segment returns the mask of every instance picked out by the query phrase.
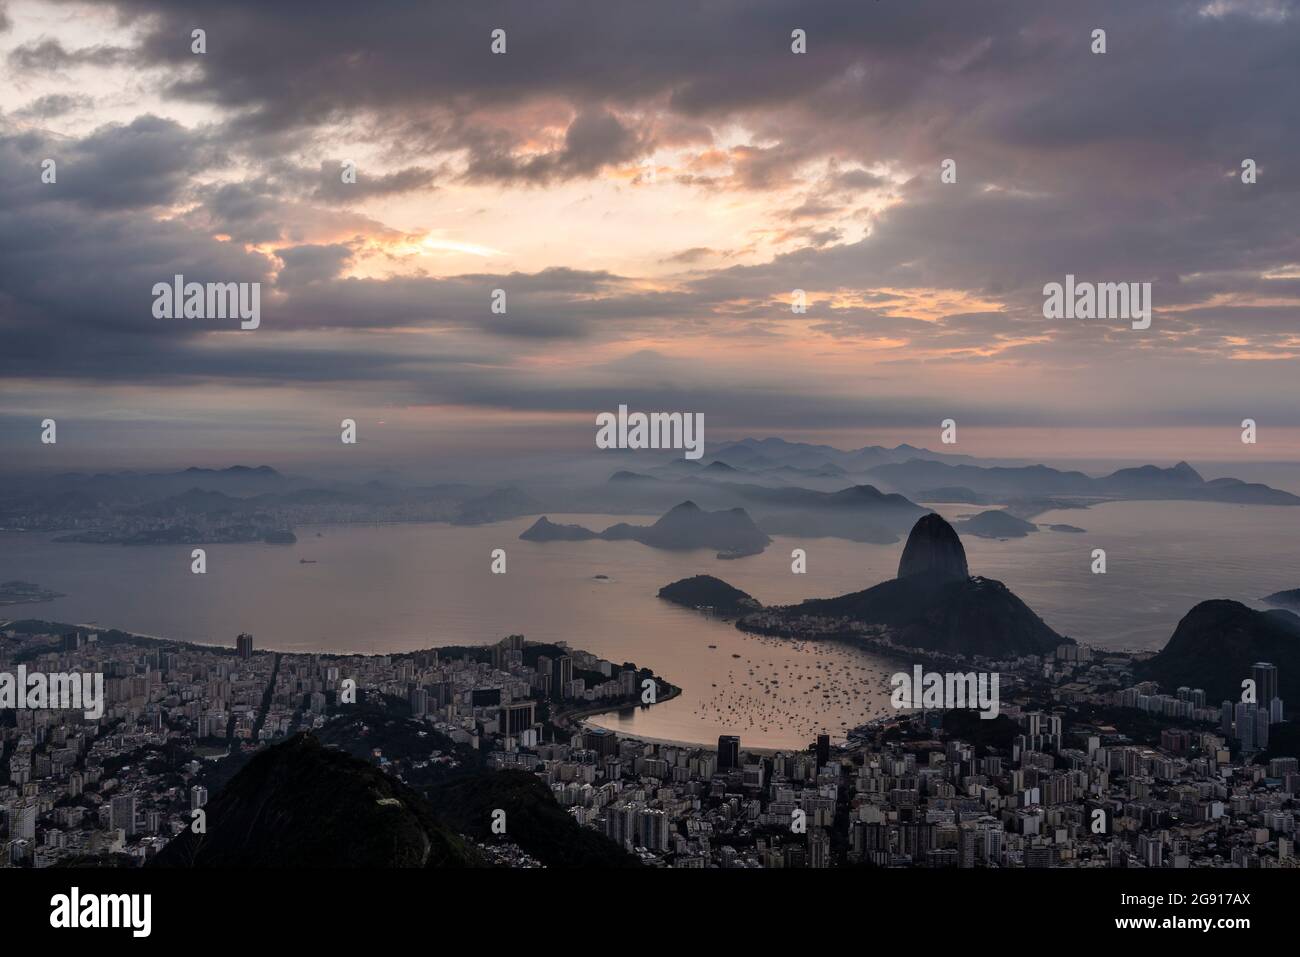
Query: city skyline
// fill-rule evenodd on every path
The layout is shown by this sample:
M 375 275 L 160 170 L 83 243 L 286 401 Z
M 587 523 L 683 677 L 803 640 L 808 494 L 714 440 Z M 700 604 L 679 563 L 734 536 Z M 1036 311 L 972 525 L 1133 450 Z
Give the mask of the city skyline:
M 1285 872 L 1300 871 L 1300 403 L 1300 0 L 667 0 L 649 5 L 576 0 L 0 0 L 0 893 L 15 933 L 105 930 L 100 938 L 339 946 L 411 929 L 433 940 L 543 913 L 511 880 L 590 902 L 593 875 L 625 905 L 661 903 L 669 869 L 750 893 L 740 870 L 801 870 L 739 908 L 672 899 L 651 926 L 693 932 L 692 918 L 734 938 L 734 915 L 857 916 L 926 941 L 1025 933 L 1046 941 L 1133 930 L 1290 930 Z

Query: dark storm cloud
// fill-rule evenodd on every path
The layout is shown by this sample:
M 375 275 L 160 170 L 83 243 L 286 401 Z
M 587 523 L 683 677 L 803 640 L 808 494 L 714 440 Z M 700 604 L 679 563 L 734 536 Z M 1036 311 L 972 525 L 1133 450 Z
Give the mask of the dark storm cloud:
M 232 332 L 234 343 L 220 349 L 198 343 L 204 324 L 152 317 L 152 286 L 181 273 L 188 281 L 263 282 L 263 328 L 273 333 L 366 330 L 414 326 L 465 331 L 507 341 L 584 337 L 601 323 L 636 320 L 687 309 L 687 303 L 626 291 L 623 278 L 607 272 L 552 268 L 535 273 L 481 274 L 446 278 L 340 279 L 354 252 L 347 243 L 305 244 L 280 249 L 276 260 L 214 237 L 214 225 L 242 224 L 245 242 L 281 237 L 280 204 L 250 187 L 231 185 L 203 194 L 203 205 L 183 215 L 162 220 L 151 213 L 154 206 L 181 191 L 185 170 L 200 151 L 174 123 L 146 116 L 125 127 L 105 127 L 78 141 L 57 140 L 33 131 L 0 136 L 0 168 L 16 172 L 0 179 L 0 331 L 6 345 L 0 363 L 5 375 L 112 381 L 155 381 L 186 375 L 256 377 L 274 368 L 281 379 L 321 379 L 338 369 L 341 382 L 365 377 L 421 379 L 427 368 L 410 357 L 356 357 L 352 345 L 335 356 L 320 348 L 266 350 L 258 341 Z M 58 180 L 52 184 L 40 183 L 40 160 L 47 155 L 59 157 Z M 492 289 L 507 290 L 509 314 L 496 317 L 490 310 Z
M 0 357 L 7 375 L 64 376 L 111 379 L 151 374 L 165 363 L 173 341 L 190 333 L 183 325 L 166 327 L 151 317 L 152 286 L 179 273 L 194 281 L 259 281 L 268 277 L 268 260 L 193 229 L 182 217 L 161 221 L 149 211 L 183 191 L 200 149 L 188 134 L 172 122 L 144 116 L 126 127 L 103 127 L 80 141 L 55 140 L 33 132 L 0 136 L 0 167 L 11 172 L 0 179 L 0 333 L 6 347 Z M 57 159 L 57 182 L 41 183 L 42 158 Z
M 872 287 L 961 289 L 1041 307 L 1043 284 L 1071 274 L 1095 281 L 1150 281 L 1164 284 L 1157 304 L 1178 302 L 1177 279 L 1181 273 L 1206 273 L 1196 289 L 1201 297 L 1236 288 L 1235 271 L 1258 273 L 1272 266 L 1300 262 L 1300 236 L 1294 227 L 1299 205 L 1296 194 L 1262 188 L 1243 201 L 1239 189 L 1215 179 L 1183 193 L 1181 203 L 1158 199 L 1139 202 L 1127 195 L 1088 196 L 1029 195 L 933 182 L 913 187 L 906 202 L 879 216 L 872 235 L 859 242 L 819 251 L 802 249 L 757 266 L 737 266 L 701 277 L 692 284 L 692 291 L 718 299 L 750 297 L 758 290 L 845 289 Z M 1256 280 L 1252 284 L 1256 292 L 1294 293 L 1294 284 Z
M 607 111 L 580 113 L 567 128 L 562 149 L 520 161 L 504 150 L 476 149 L 472 151 L 467 175 L 470 180 L 519 180 L 536 183 L 595 174 L 606 165 L 630 160 L 645 151 L 649 144 Z
M 62 158 L 57 195 L 93 208 L 141 208 L 172 203 L 185 190 L 194 174 L 209 167 L 214 160 L 213 150 L 204 133 L 190 131 L 171 120 L 145 115 L 124 126 L 116 125 L 102 127 L 68 149 L 59 149 L 57 158 Z
M 203 201 L 203 212 L 208 218 L 214 229 L 238 241 L 251 244 L 271 243 L 281 239 L 283 232 L 282 201 L 273 196 L 268 190 L 255 183 L 222 183 L 199 188 L 198 192 Z
M 34 204 L 73 203 L 86 210 L 141 209 L 170 204 L 186 191 L 193 175 L 209 168 L 216 160 L 208 135 L 202 131 L 189 131 L 174 121 L 144 114 L 126 125 L 112 124 L 100 127 L 81 139 L 51 136 L 41 131 L 7 132 L 0 125 L 0 145 L 8 173 L 0 181 L 0 203 L 12 207 L 28 207 Z M 41 163 L 47 159 L 55 160 L 56 183 L 41 183 Z
M 408 276 L 379 279 L 350 278 L 312 283 L 302 288 L 293 288 L 279 313 L 280 329 L 309 329 L 386 328 L 416 326 L 456 330 L 508 340 L 551 340 L 584 339 L 621 325 L 635 330 L 637 324 L 690 316 L 698 306 L 698 300 L 681 294 L 641 293 L 626 287 L 625 281 L 610 274 L 556 268 L 535 273 L 469 274 L 443 278 Z M 506 314 L 492 313 L 493 290 L 506 292 Z
M 277 250 L 277 256 L 283 262 L 283 267 L 277 278 L 278 287 L 283 289 L 336 278 L 353 258 L 353 249 L 343 244 L 307 245 L 285 248 Z
M 1232 166 L 1248 148 L 1278 165 L 1296 152 L 1300 99 L 1294 96 L 1300 24 L 1296 3 L 1239 4 L 1223 16 L 1206 16 L 1204 0 L 1141 4 L 1110 0 L 1074 6 L 1033 1 L 786 4 L 772 0 L 728 0 L 719 3 L 597 4 L 568 0 L 549 3 L 389 4 L 382 12 L 344 0 L 275 3 L 234 0 L 217 8 L 192 0 L 114 0 L 113 7 L 146 30 L 140 53 L 144 63 L 186 70 L 170 83 L 171 94 L 230 107 L 232 131 L 242 136 L 280 135 L 348 117 L 428 129 L 444 148 L 468 150 L 472 177 L 538 181 L 589 175 L 606 163 L 623 161 L 654 144 L 655 137 L 631 127 L 625 111 L 666 103 L 679 118 L 744 117 L 760 130 L 764 142 L 738 149 L 736 175 L 740 184 L 757 189 L 784 182 L 799 164 L 818 156 L 931 162 L 956 152 L 979 179 L 1053 184 L 1091 170 L 1102 186 L 1146 168 L 1145 179 L 1176 182 L 1178 172 L 1212 162 Z M 528 133 L 486 113 L 545 99 L 570 104 L 574 114 L 562 148 L 540 155 L 520 151 Z M 1109 30 L 1109 53 L 1097 57 L 1088 51 L 1089 33 L 1100 24 Z M 208 54 L 196 56 L 189 51 L 189 31 L 200 22 L 208 32 Z M 488 34 L 499 26 L 509 33 L 509 53 L 492 56 Z M 788 52 L 794 26 L 808 31 L 809 53 Z
M 237 113 L 232 127 L 249 136 L 309 127 L 364 113 L 402 120 L 450 112 L 457 119 L 445 128 L 446 146 L 470 149 L 475 175 L 512 179 L 581 176 L 652 143 L 605 110 L 636 108 L 658 98 L 681 116 L 716 118 L 790 104 L 828 124 L 898 111 L 936 86 L 915 75 L 926 68 L 944 76 L 988 35 L 1015 35 L 1046 12 L 1030 0 L 990 4 L 820 4 L 800 7 L 771 1 L 733 0 L 718 3 L 596 4 L 586 2 L 441 4 L 400 3 L 376 10 L 346 1 L 265 3 L 235 0 L 220 6 L 170 0 L 116 0 L 114 8 L 146 29 L 140 52 L 146 64 L 187 70 L 171 81 L 171 94 L 226 106 Z M 474 115 L 543 97 L 572 103 L 577 115 L 561 152 L 540 158 L 513 155 L 524 136 Z M 773 183 L 802 153 L 793 136 L 776 147 L 755 150 L 740 173 L 751 184 Z M 208 53 L 197 57 L 189 51 L 189 31 L 200 22 L 208 32 Z M 800 57 L 789 52 L 792 27 L 808 30 L 811 53 Z M 494 57 L 489 50 L 490 32 L 499 26 L 508 32 L 508 54 Z M 869 71 L 869 83 L 845 82 L 858 69 Z
M 347 117 L 422 129 L 444 148 L 468 150 L 471 177 L 539 181 L 589 175 L 608 162 L 626 161 L 656 141 L 618 112 L 665 102 L 677 113 L 717 121 L 740 115 L 757 128 L 764 142 L 736 149 L 735 183 L 752 189 L 785 183 L 800 164 L 817 157 L 927 162 L 956 153 L 970 177 L 1060 189 L 1122 185 L 1125 179 L 1176 185 L 1184 172 L 1204 176 L 1206 163 L 1234 167 L 1244 150 L 1254 151 L 1282 177 L 1300 142 L 1300 98 L 1293 96 L 1300 53 L 1300 16 L 1295 3 L 1224 5 L 1229 15 L 1207 17 L 1203 0 L 1136 5 L 1115 0 L 1079 5 L 1010 2 L 832 3 L 798 6 L 773 0 L 635 5 L 573 3 L 388 4 L 383 15 L 351 2 L 206 4 L 155 0 L 118 0 L 112 6 L 146 30 L 140 56 L 153 65 L 187 68 L 170 92 L 232 108 L 232 131 L 241 135 L 279 135 Z M 550 153 L 520 152 L 528 132 L 482 114 L 545 98 L 570 104 L 574 112 L 562 147 Z M 1102 57 L 1088 52 L 1089 32 L 1100 23 L 1108 29 L 1110 51 Z M 201 21 L 209 35 L 207 55 L 189 53 L 188 30 Z M 508 30 L 509 53 L 490 54 L 489 33 L 495 26 Z M 791 27 L 808 30 L 809 54 L 789 53 Z M 869 173 L 853 171 L 842 179 L 870 189 Z
M 1155 283 L 1157 318 L 1150 337 L 1127 339 L 1133 351 L 1220 350 L 1225 337 L 1247 333 L 1280 350 L 1297 321 L 1294 308 L 1209 303 L 1217 296 L 1295 297 L 1295 279 L 1263 280 L 1261 272 L 1300 262 L 1300 96 L 1300 10 L 1293 4 L 1224 4 L 1225 16 L 1204 16 L 1204 3 L 879 2 L 802 5 L 749 0 L 694 4 L 499 3 L 362 5 L 344 1 L 222 4 L 120 0 L 112 6 L 144 32 L 139 65 L 164 68 L 167 95 L 225 108 L 221 129 L 192 131 L 149 115 L 66 142 L 13 133 L 0 143 L 0 317 L 6 373 L 132 381 L 183 375 L 316 381 L 374 379 L 439 400 L 533 410 L 607 408 L 620 397 L 787 421 L 861 424 L 868 402 L 753 387 L 687 389 L 688 369 L 651 363 L 592 372 L 593 383 L 566 383 L 508 368 L 533 347 L 669 328 L 728 336 L 738 321 L 751 336 L 789 319 L 790 289 L 855 292 L 909 287 L 964 291 L 1004 302 L 1004 312 L 965 311 L 928 323 L 865 295 L 866 309 L 811 308 L 818 330 L 841 338 L 890 336 L 967 355 L 1017 337 L 1049 338 L 1012 347 L 1028 361 L 1107 360 L 1116 330 L 1042 319 L 1042 284 L 1064 278 Z M 782 238 L 804 246 L 762 265 L 692 272 L 672 291 L 642 291 L 631 277 L 558 268 L 530 274 L 343 278 L 353 245 L 309 242 L 302 227 L 357 199 L 434 189 L 445 173 L 422 159 L 344 187 L 337 179 L 343 148 L 326 140 L 319 169 L 281 159 L 343 121 L 391 138 L 392 153 L 464 149 L 470 180 L 534 185 L 588 177 L 675 138 L 701 144 L 735 120 L 755 136 L 728 151 L 728 169 L 694 178 L 710 190 L 762 190 L 801 185 Z M 149 319 L 149 287 L 178 271 L 191 278 L 266 282 L 265 330 L 298 334 L 318 348 L 290 349 L 235 334 L 201 346 L 194 327 Z M 494 346 L 440 357 L 344 347 L 330 336 L 416 327 Z M 13 50 L 10 65 L 27 73 L 125 61 L 119 47 L 72 50 L 48 39 Z M 899 203 L 862 221 L 871 235 L 849 244 L 840 226 L 815 220 L 858 207 L 857 192 L 893 191 Z M 196 186 L 193 176 L 224 161 L 215 143 L 253 158 L 254 171 L 241 181 Z M 987 403 L 984 412 L 1005 422 L 1045 422 L 1049 412 Z M 198 207 L 163 221 L 148 210 L 184 198 Z M 530 108 L 545 116 L 554 139 L 539 153 Z M 1260 183 L 1243 187 L 1238 164 L 1247 155 L 1260 162 Z M 58 186 L 38 183 L 41 157 L 60 160 Z M 242 246 L 287 241 L 277 263 Z M 958 183 L 939 185 L 938 161 L 957 158 Z M 1109 53 L 1088 53 L 1089 31 L 1107 28 Z M 789 53 L 791 28 L 808 30 L 809 54 Z M 509 54 L 490 55 L 489 32 L 508 30 Z M 916 172 L 908 184 L 849 164 Z M 208 54 L 189 52 L 192 27 L 208 30 Z M 508 291 L 508 315 L 490 313 L 492 289 Z M 713 253 L 691 248 L 668 260 L 697 265 Z M 910 413 L 931 424 L 938 409 L 914 404 Z M 810 163 L 825 171 L 807 191 Z M 643 119 L 666 104 L 667 119 Z

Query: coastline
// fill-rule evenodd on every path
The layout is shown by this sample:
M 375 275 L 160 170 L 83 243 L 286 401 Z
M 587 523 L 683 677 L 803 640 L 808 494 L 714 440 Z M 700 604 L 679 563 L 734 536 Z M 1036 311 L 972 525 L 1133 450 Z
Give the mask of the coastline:
M 580 729 L 585 728 L 588 724 L 587 719 L 598 715 L 621 711 L 630 708 L 651 708 L 676 698 L 683 692 L 681 688 L 656 675 L 660 683 L 668 687 L 668 693 L 651 704 L 597 704 L 567 712 L 559 716 L 553 716 L 552 720 L 557 726 L 567 728 L 572 725 Z
M 717 751 L 717 742 L 694 742 L 649 736 L 618 731 L 614 729 L 595 726 L 601 730 L 610 731 L 623 740 L 630 740 L 644 743 L 698 750 Z M 796 753 L 806 750 L 810 745 L 802 747 L 778 748 L 769 748 L 745 746 L 742 741 L 741 751 L 752 754 L 762 754 L 767 756 Z

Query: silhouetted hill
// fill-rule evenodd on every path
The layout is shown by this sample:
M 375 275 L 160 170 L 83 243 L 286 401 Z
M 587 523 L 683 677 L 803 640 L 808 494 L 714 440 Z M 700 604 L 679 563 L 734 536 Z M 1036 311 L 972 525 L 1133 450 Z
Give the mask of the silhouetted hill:
M 598 832 L 580 825 L 557 803 L 547 786 L 531 772 L 515 770 L 480 773 L 455 779 L 427 791 L 431 805 L 442 821 L 481 842 L 489 843 L 502 839 L 491 832 L 492 813 L 499 808 L 507 813 L 505 839 L 517 845 L 549 867 L 562 868 L 591 867 L 638 867 L 638 859 Z
M 956 532 L 942 517 L 930 512 L 913 527 L 899 563 L 899 577 L 858 592 L 826 599 L 811 599 L 795 605 L 759 607 L 763 617 L 751 622 L 752 628 L 772 632 L 773 620 L 789 622 L 790 632 L 799 632 L 801 618 L 839 620 L 884 627 L 895 644 L 964 656 L 1011 657 L 1050 653 L 1060 644 L 1074 644 L 1073 639 L 1059 635 L 1001 582 L 969 575 L 964 549 Z M 658 596 L 689 607 L 711 605 L 726 614 L 748 615 L 753 597 L 712 576 L 697 576 L 664 586 Z
M 711 607 L 720 615 L 732 617 L 758 610 L 761 606 L 759 602 L 748 594 L 715 577 L 707 575 L 699 575 L 668 584 L 659 590 L 657 597 L 690 608 Z
M 647 482 L 651 483 L 660 482 L 661 480 L 653 476 L 647 475 L 626 470 L 620 470 L 611 475 L 608 481 L 612 483 L 619 482 Z
M 619 515 L 663 513 L 688 499 L 708 512 L 744 507 L 757 528 L 769 535 L 789 535 L 804 538 L 834 537 L 855 541 L 889 544 L 898 540 L 926 510 L 900 494 L 883 492 L 868 483 L 846 484 L 844 468 L 830 463 L 807 469 L 788 466 L 753 468 L 747 464 L 754 456 L 741 456 L 746 464 L 713 462 L 706 466 L 681 464 L 685 459 L 650 469 L 653 475 L 620 470 L 596 486 L 548 492 L 551 512 L 602 512 Z
M 1188 463 L 1182 462 L 1168 469 L 1151 465 L 1121 469 L 1104 477 L 1093 478 L 1080 471 L 1062 471 L 1041 465 L 1010 467 L 988 467 L 915 459 L 904 463 L 883 464 L 869 470 L 869 474 L 914 497 L 921 497 L 920 490 L 936 488 L 961 487 L 998 500 L 1035 496 L 1075 496 L 1106 499 L 1153 500 L 1177 499 L 1247 504 L 1300 505 L 1300 497 L 1265 485 L 1226 478 L 1206 482 Z
M 986 538 L 1015 538 L 1024 537 L 1038 530 L 1037 525 L 1019 518 L 1001 509 L 992 509 L 977 514 L 966 520 L 956 522 L 954 526 L 958 531 Z
M 546 516 L 542 516 L 518 537 L 522 540 L 543 542 L 552 541 L 576 541 L 593 539 L 599 537 L 597 533 L 576 524 L 558 524 L 550 522 Z
M 829 599 L 813 599 L 785 609 L 792 616 L 805 615 L 839 617 L 890 627 L 899 644 L 952 654 L 1003 657 L 1050 653 L 1060 644 L 1073 644 L 1073 640 L 1059 635 L 1001 582 L 977 577 L 957 580 L 917 575 L 885 582 L 860 592 Z
M 1074 640 L 1060 636 L 1000 581 L 969 576 L 964 549 L 955 530 L 940 516 L 932 512 L 921 518 L 912 529 L 899 563 L 899 577 L 862 591 L 832 598 L 808 600 L 796 605 L 766 610 L 791 620 L 804 616 L 838 619 L 888 627 L 895 643 L 950 654 L 1002 657 L 1049 653 L 1061 644 L 1072 644 Z
M 207 834 L 182 833 L 168 844 L 153 862 L 159 867 L 262 868 L 459 867 L 480 865 L 481 860 L 474 848 L 437 821 L 427 801 L 410 788 L 371 765 L 345 753 L 324 747 L 314 736 L 299 734 L 254 756 L 206 807 Z
M 833 537 L 880 544 L 896 542 L 900 534 L 911 527 L 926 510 L 901 495 L 883 492 L 871 485 L 861 484 L 831 492 L 798 487 L 771 488 L 763 486 L 733 483 L 718 483 L 718 488 L 753 505 L 758 516 L 758 524 L 767 534 L 796 536 L 803 538 Z
M 1300 609 L 1300 588 L 1276 592 L 1264 597 L 1262 600 L 1268 604 L 1284 608 L 1293 609 Z
M 1181 620 L 1165 647 L 1155 656 L 1139 666 L 1139 672 L 1144 678 L 1157 681 L 1170 694 L 1181 686 L 1204 688 L 1211 705 L 1225 699 L 1240 700 L 1242 680 L 1249 677 L 1251 666 L 1258 661 L 1270 662 L 1279 668 L 1279 693 L 1285 702 L 1300 702 L 1300 617 L 1285 610 L 1256 611 L 1236 601 L 1217 599 L 1198 603 Z
M 829 464 L 852 472 L 860 472 L 873 466 L 889 462 L 902 462 L 917 458 L 956 462 L 970 460 L 971 456 L 932 452 L 923 448 L 902 444 L 891 449 L 883 446 L 869 446 L 854 450 L 845 450 L 827 445 L 789 442 L 774 436 L 762 439 L 748 438 L 727 445 L 712 453 L 712 457 L 743 468 L 754 469 L 785 465 L 813 470 Z
M 521 535 L 521 539 L 536 541 L 600 539 L 611 541 L 631 540 L 666 550 L 716 549 L 733 557 L 759 553 L 770 543 L 771 539 L 757 527 L 742 507 L 710 512 L 704 511 L 692 501 L 686 501 L 674 507 L 650 526 L 616 523 L 598 534 L 579 525 L 558 525 L 543 517 Z
M 713 548 L 738 554 L 752 554 L 760 552 L 770 543 L 770 538 L 756 527 L 743 507 L 711 512 L 704 511 L 692 501 L 686 501 L 675 507 L 648 528 L 623 524 L 613 526 L 602 535 L 607 538 L 632 538 L 645 544 L 664 549 L 684 550 L 698 548 Z
M 1174 466 L 1166 469 L 1151 465 L 1120 469 L 1096 481 L 1101 485 L 1111 489 L 1126 492 L 1140 492 L 1156 487 L 1165 487 L 1181 489 L 1196 489 L 1206 484 L 1204 478 L 1185 461 L 1181 461 Z
M 957 534 L 951 525 L 936 513 L 930 513 L 918 520 L 910 532 L 900 560 L 897 577 L 901 579 L 921 575 L 940 580 L 951 580 L 962 581 L 970 576 L 964 549 Z

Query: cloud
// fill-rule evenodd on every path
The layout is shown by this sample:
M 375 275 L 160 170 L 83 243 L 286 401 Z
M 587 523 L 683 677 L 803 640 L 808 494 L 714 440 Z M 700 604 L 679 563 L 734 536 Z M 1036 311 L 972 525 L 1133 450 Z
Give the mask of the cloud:
M 696 246 L 679 251 L 661 259 L 662 263 L 692 264 L 726 254 L 708 247 Z
M 40 41 L 23 44 L 10 51 L 8 61 L 10 68 L 22 73 L 39 73 L 59 71 L 74 67 L 85 66 L 104 67 L 127 63 L 132 59 L 133 51 L 125 48 L 107 45 L 100 45 L 72 50 L 66 49 L 59 40 L 45 39 Z
M 342 174 L 342 163 L 322 161 L 315 188 L 309 193 L 313 200 L 330 203 L 356 203 L 377 197 L 394 196 L 434 189 L 438 171 L 427 167 L 409 167 L 377 175 L 368 174 L 364 169 L 358 170 L 355 182 L 344 182 Z
M 62 171 L 54 197 L 70 200 L 92 208 L 141 208 L 172 203 L 186 190 L 195 174 L 210 167 L 216 161 L 213 146 L 203 131 L 189 131 L 172 120 L 144 115 L 125 125 L 102 126 L 66 150 L 58 150 Z
M 567 128 L 560 148 L 524 158 L 517 155 L 510 146 L 487 143 L 476 144 L 471 150 L 466 177 L 471 181 L 493 180 L 526 182 L 544 184 L 554 180 L 594 175 L 607 165 L 631 160 L 645 152 L 651 145 L 607 110 L 580 112 Z
M 71 113 L 90 109 L 94 104 L 93 98 L 83 94 L 49 94 L 40 97 L 14 112 L 13 116 L 24 119 L 45 120 L 57 118 Z
M 348 390 L 365 381 L 412 400 L 523 410 L 579 411 L 609 406 L 620 394 L 756 423 L 926 421 L 954 402 L 978 420 L 1018 425 L 1070 419 L 1085 405 L 1099 422 L 1141 399 L 1155 416 L 1207 415 L 1269 389 L 1286 393 L 1288 368 L 1241 370 L 1245 353 L 1285 355 L 1296 349 L 1300 199 L 1300 22 L 1293 3 L 1235 0 L 1067 4 L 831 3 L 810 6 L 762 0 L 654 4 L 406 4 L 375 10 L 339 0 L 300 5 L 119 0 L 109 5 L 140 45 L 73 48 L 44 37 L 11 50 L 6 65 L 21 76 L 124 69 L 165 108 L 66 139 L 0 126 L 0 197 L 0 370 L 12 377 L 169 387 L 181 379 L 231 385 L 253 380 Z M 469 273 L 395 251 L 481 214 L 514 210 L 540 197 L 561 196 L 520 229 L 556 235 L 548 268 L 519 268 L 497 253 Z M 147 290 L 178 271 L 188 278 L 264 282 L 264 327 L 251 337 L 151 319 Z M 1041 287 L 1069 273 L 1088 280 L 1153 282 L 1157 315 L 1146 337 L 1118 325 L 1044 320 Z M 651 238 L 640 260 L 566 239 L 566 217 L 605 218 L 624 235 L 643 230 L 644 197 L 626 169 L 651 159 L 667 171 L 665 205 L 681 228 Z M 52 119 L 93 105 L 78 87 L 40 94 L 4 119 Z M 1087 37 L 1098 22 L 1108 26 L 1110 53 L 1091 55 Z M 196 58 L 186 39 L 197 21 L 208 30 L 208 54 Z M 494 26 L 508 30 L 509 54 L 493 57 L 487 43 Z M 809 53 L 789 53 L 791 27 L 808 30 Z M 806 318 L 788 309 L 796 287 L 813 297 Z M 58 184 L 39 182 L 42 158 L 58 160 Z M 1242 158 L 1259 162 L 1259 183 L 1240 183 Z M 732 234 L 692 230 L 710 219 L 736 224 Z M 939 162 L 956 159 L 957 183 L 939 183 Z M 357 184 L 340 182 L 342 160 L 358 159 Z M 508 314 L 490 312 L 494 288 L 507 290 Z M 1207 395 L 1189 394 L 1186 377 L 1214 386 Z

